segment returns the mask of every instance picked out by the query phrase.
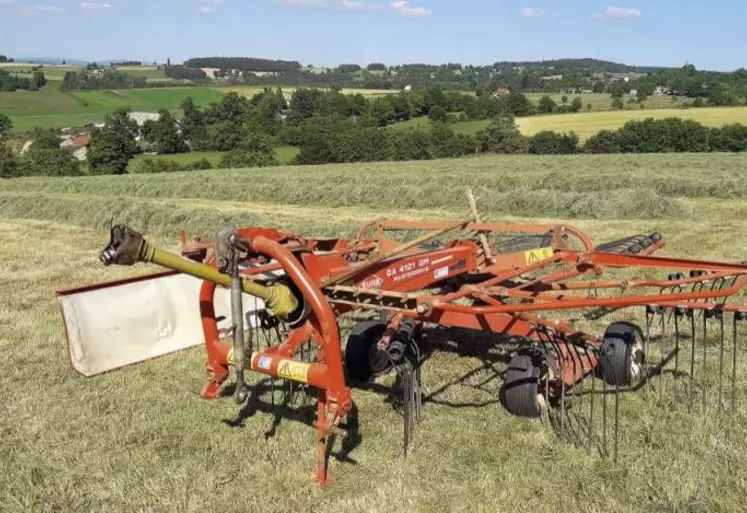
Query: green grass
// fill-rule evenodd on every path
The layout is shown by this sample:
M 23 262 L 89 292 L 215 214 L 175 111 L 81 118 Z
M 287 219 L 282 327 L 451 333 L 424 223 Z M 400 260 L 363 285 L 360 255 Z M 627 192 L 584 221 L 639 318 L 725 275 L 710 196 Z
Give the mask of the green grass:
M 199 106 L 220 100 L 222 94 L 211 88 L 197 87 L 130 89 L 114 91 L 77 91 L 68 93 L 59 90 L 59 83 L 51 83 L 36 92 L 19 91 L 10 93 L 0 91 L 0 111 L 10 116 L 16 130 L 29 130 L 36 126 L 49 127 L 81 126 L 87 123 L 102 121 L 107 114 L 120 107 L 128 106 L 133 109 L 154 112 L 162 108 L 174 111 L 178 110 L 182 101 L 191 96 Z
M 122 106 L 129 106 L 134 110 L 140 110 L 155 111 L 159 109 L 178 110 L 184 99 L 191 96 L 197 105 L 207 105 L 208 103 L 220 101 L 222 95 L 209 88 L 193 87 L 170 88 L 164 87 L 162 88 L 132 89 L 109 91 L 77 91 L 71 94 L 83 105 L 87 105 L 94 108 L 103 108 L 110 111 Z
M 115 70 L 130 75 L 140 77 L 144 77 L 149 80 L 163 80 L 168 78 L 165 73 L 165 69 L 158 69 L 157 67 L 149 66 L 134 66 L 130 67 L 116 67 Z
M 222 157 L 226 152 L 214 152 L 206 151 L 204 152 L 191 152 L 179 154 L 147 155 L 138 155 L 130 162 L 130 166 L 136 165 L 138 161 L 147 160 L 173 160 L 183 165 L 203 159 L 207 159 L 215 167 L 217 167 Z M 286 164 L 290 163 L 299 151 L 297 147 L 289 146 L 280 146 L 275 149 L 277 160 L 282 164 Z
M 395 129 L 423 128 L 430 126 L 430 119 L 426 116 L 421 116 L 417 117 L 411 118 L 410 119 L 389 125 L 390 128 Z
M 4 396 L 0 427 L 0 510 L 9 513 L 32 511 L 317 511 L 468 511 L 621 513 L 671 511 L 743 511 L 747 471 L 747 402 L 741 401 L 735 418 L 723 420 L 714 411 L 696 407 L 691 417 L 663 390 L 671 381 L 653 382 L 647 402 L 642 391 L 626 395 L 621 405 L 623 432 L 618 465 L 558 440 L 546 423 L 512 417 L 496 402 L 504 358 L 514 345 L 484 347 L 494 339 L 454 330 L 429 337 L 439 350 L 423 364 L 425 402 L 408 458 L 401 456 L 401 416 L 385 393 L 394 378 L 380 378 L 381 388 L 353 391 L 360 414 L 361 441 L 349 455 L 357 464 L 330 461 L 336 483 L 324 491 L 313 483 L 314 430 L 293 416 L 275 418 L 267 411 L 250 412 L 238 428 L 229 425 L 240 413 L 230 398 L 212 402 L 197 397 L 204 380 L 204 349 L 198 348 L 93 378 L 82 378 L 68 368 L 62 324 L 54 290 L 152 271 L 152 266 L 103 268 L 96 255 L 108 240 L 107 226 L 111 216 L 145 232 L 157 244 L 174 246 L 179 228 L 210 233 L 224 225 L 268 225 L 312 235 L 350 235 L 363 220 L 381 217 L 445 219 L 463 217 L 468 212 L 460 187 L 474 184 L 493 221 L 522 222 L 572 222 L 601 242 L 633 233 L 661 231 L 668 244 L 662 254 L 736 261 L 747 257 L 747 155 L 650 155 L 641 156 L 508 157 L 495 156 L 447 161 L 197 172 L 158 176 L 17 179 L 3 181 L 0 190 L 1 284 L 10 292 L 0 298 L 0 357 L 6 366 L 0 378 Z M 625 206 L 643 191 L 650 191 L 649 200 L 678 207 L 666 216 L 655 216 L 650 209 Z M 747 358 L 739 358 L 739 390 L 744 393 Z M 358 317 L 351 315 L 341 319 L 343 338 Z M 516 198 L 529 194 L 542 199 L 532 204 Z M 592 324 L 596 332 L 611 319 L 605 318 Z M 567 194 L 577 195 L 575 202 L 561 204 Z
M 282 164 L 288 164 L 292 162 L 299 152 L 299 148 L 294 146 L 281 146 L 275 148 L 276 156 L 277 160 Z

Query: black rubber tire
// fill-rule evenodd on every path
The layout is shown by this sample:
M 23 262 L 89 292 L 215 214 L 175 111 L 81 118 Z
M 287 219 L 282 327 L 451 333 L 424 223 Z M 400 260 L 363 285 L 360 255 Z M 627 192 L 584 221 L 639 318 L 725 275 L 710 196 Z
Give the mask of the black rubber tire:
M 359 322 L 351 332 L 348 338 L 344 354 L 344 361 L 348 378 L 361 382 L 367 382 L 372 376 L 385 373 L 391 368 L 388 355 L 385 351 L 377 350 L 376 358 L 372 361 L 371 351 L 376 351 L 373 347 L 379 340 L 386 329 L 387 324 L 378 320 Z M 384 361 L 388 365 L 381 365 Z
M 523 349 L 513 356 L 509 364 L 507 374 L 500 393 L 501 402 L 510 413 L 522 417 L 536 418 L 541 416 L 545 408 L 544 396 L 540 393 L 540 380 L 546 372 L 546 357 L 543 351 L 535 348 Z
M 615 386 L 628 386 L 635 382 L 640 375 L 640 366 L 644 363 L 645 357 L 643 353 L 643 333 L 639 326 L 633 323 L 625 321 L 620 321 L 611 324 L 606 330 L 600 352 L 599 369 L 599 376 L 609 384 Z

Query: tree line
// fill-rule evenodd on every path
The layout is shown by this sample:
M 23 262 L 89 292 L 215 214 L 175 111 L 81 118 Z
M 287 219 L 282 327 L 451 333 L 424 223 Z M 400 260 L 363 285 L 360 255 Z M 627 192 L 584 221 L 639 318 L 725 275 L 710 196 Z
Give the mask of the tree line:
M 144 88 L 149 86 L 145 77 L 140 76 L 136 76 L 110 69 L 101 69 L 95 72 L 85 71 L 74 71 L 66 72 L 59 88 L 64 91 L 79 90 L 131 89 L 136 88 Z
M 207 76 L 202 69 L 193 68 L 189 68 L 182 65 L 168 65 L 164 67 L 165 76 L 177 80 L 195 80 L 197 81 L 207 79 Z
M 219 167 L 257 167 L 278 165 L 274 149 L 278 146 L 296 146 L 299 150 L 295 164 L 314 164 L 377 161 L 423 160 L 485 153 L 526 154 L 702 152 L 747 152 L 747 127 L 738 123 L 712 129 L 692 120 L 673 118 L 630 121 L 617 130 L 602 130 L 581 144 L 576 134 L 545 131 L 529 136 L 522 134 L 515 123 L 515 116 L 524 115 L 533 108 L 522 95 L 513 93 L 501 98 L 471 97 L 437 89 L 367 99 L 361 95 L 346 95 L 334 90 L 297 89 L 287 101 L 281 89 L 267 89 L 249 99 L 232 92 L 218 101 L 200 109 L 190 97 L 182 103 L 179 119 L 166 110 L 161 110 L 158 120 L 148 120 L 141 127 L 130 118 L 128 108 L 120 109 L 106 117 L 103 128 L 93 130 L 88 148 L 88 166 L 85 170 L 66 152 L 59 149 L 59 139 L 52 130 L 35 130 L 31 150 L 20 158 L 0 143 L 2 175 L 6 177 L 40 174 L 122 174 L 128 172 L 130 161 L 139 153 L 177 154 L 189 151 L 224 151 Z M 455 133 L 449 122 L 465 113 L 456 109 L 470 109 L 491 121 L 486 128 L 473 135 Z M 160 161 L 136 166 L 139 173 L 211 168 L 210 162 L 205 161 L 185 166 L 172 161 Z M 431 121 L 424 125 L 407 128 L 389 126 L 392 122 L 427 113 Z M 6 137 L 12 127 L 9 118 L 0 115 L 0 137 Z
M 187 68 L 206 68 L 235 69 L 244 71 L 265 72 L 278 72 L 294 70 L 301 68 L 301 64 L 296 61 L 273 60 L 257 58 L 237 57 L 203 57 L 201 58 L 192 58 L 187 60 L 182 64 Z
M 563 59 L 534 62 L 499 62 L 486 66 L 462 65 L 456 62 L 436 65 L 422 64 L 406 64 L 389 67 L 381 63 L 372 63 L 365 67 L 355 64 L 343 64 L 322 72 L 298 66 L 281 67 L 250 70 L 240 66 L 229 66 L 226 61 L 191 59 L 185 63 L 185 67 L 194 67 L 193 62 L 208 63 L 222 71 L 218 74 L 226 83 L 268 86 L 329 87 L 384 89 L 402 89 L 408 85 L 414 88 L 442 87 L 459 91 L 494 91 L 498 88 L 506 88 L 512 91 L 527 93 L 557 93 L 578 94 L 584 91 L 609 94 L 616 98 L 635 90 L 645 97 L 653 94 L 660 86 L 666 94 L 702 99 L 712 105 L 747 105 L 747 71 L 741 68 L 731 72 L 718 72 L 698 70 L 691 64 L 679 68 L 657 67 L 639 67 L 592 59 Z M 259 75 L 251 71 L 273 71 L 276 73 Z

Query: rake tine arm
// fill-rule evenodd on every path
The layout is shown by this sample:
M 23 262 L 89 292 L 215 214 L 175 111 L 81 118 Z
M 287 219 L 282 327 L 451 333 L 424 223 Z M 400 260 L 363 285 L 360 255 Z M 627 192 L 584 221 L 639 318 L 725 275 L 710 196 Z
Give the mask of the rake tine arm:
M 696 292 L 679 294 L 647 295 L 611 298 L 559 300 L 542 303 L 531 303 L 481 307 L 468 306 L 451 304 L 441 300 L 433 301 L 433 308 L 438 310 L 480 314 L 500 313 L 571 309 L 604 306 L 616 307 L 643 306 L 650 304 L 662 304 L 668 302 L 679 302 L 698 299 L 711 299 L 731 296 L 747 285 L 747 275 L 743 275 L 733 286 L 719 291 Z M 468 290 L 463 295 L 469 294 Z
M 615 254 L 599 252 L 584 253 L 570 250 L 564 250 L 565 258 L 573 260 L 583 256 L 585 261 L 592 264 L 610 267 L 626 267 L 672 269 L 686 269 L 696 271 L 719 271 L 729 273 L 747 274 L 747 265 L 723 262 L 653 256 L 646 256 Z M 672 284 L 668 283 L 665 287 Z

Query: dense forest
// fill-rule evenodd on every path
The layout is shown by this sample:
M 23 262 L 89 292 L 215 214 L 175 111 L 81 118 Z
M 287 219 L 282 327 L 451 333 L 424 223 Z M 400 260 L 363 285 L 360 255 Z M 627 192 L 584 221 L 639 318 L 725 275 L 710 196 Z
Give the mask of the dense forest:
M 302 66 L 296 61 L 270 60 L 257 58 L 235 57 L 203 57 L 201 58 L 193 58 L 184 62 L 184 66 L 188 68 L 206 68 L 235 69 L 243 71 L 258 72 L 279 72 L 295 70 Z

